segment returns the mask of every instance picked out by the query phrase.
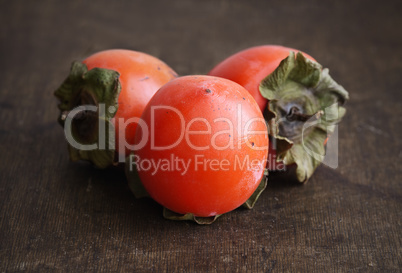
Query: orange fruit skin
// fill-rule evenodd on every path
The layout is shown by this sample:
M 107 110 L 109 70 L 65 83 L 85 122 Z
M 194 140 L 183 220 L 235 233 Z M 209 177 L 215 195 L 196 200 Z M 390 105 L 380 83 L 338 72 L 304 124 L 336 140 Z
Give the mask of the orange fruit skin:
M 184 76 L 171 81 L 163 86 L 150 101 L 143 113 L 142 118 L 150 129 L 149 141 L 134 153 L 143 162 L 154 160 L 172 161 L 172 156 L 189 164 L 188 170 L 184 173 L 182 169 L 175 168 L 166 170 L 157 169 L 153 166 L 146 170 L 147 164 L 136 169 L 145 188 L 152 198 L 165 207 L 175 212 L 184 214 L 189 213 L 203 217 L 212 216 L 228 212 L 240 206 L 251 196 L 258 186 L 263 176 L 268 150 L 269 141 L 265 122 L 256 102 L 246 89 L 231 81 L 220 78 L 208 76 Z M 138 126 L 136 134 L 136 143 L 140 143 L 146 134 Z M 244 160 L 256 163 L 254 167 L 247 163 L 241 166 Z M 164 150 L 152 148 L 152 143 L 157 147 L 170 147 Z M 177 143 L 184 129 L 185 133 L 181 141 Z M 257 130 L 260 134 L 251 132 Z M 246 129 L 248 121 L 250 126 Z
M 128 144 L 133 145 L 137 123 L 133 122 L 120 128 L 118 121 L 124 122 L 133 117 L 140 118 L 143 111 L 148 102 L 160 87 L 169 81 L 177 77 L 177 74 L 164 62 L 152 56 L 145 53 L 130 50 L 120 49 L 112 49 L 99 52 L 91 55 L 82 62 L 87 65 L 88 71 L 95 67 L 108 69 L 116 71 L 120 74 L 119 80 L 121 85 L 121 91 L 118 98 L 118 109 L 112 121 L 115 127 L 116 147 L 116 151 L 124 152 L 124 156 L 128 155 L 130 149 L 122 147 L 121 151 L 119 147 L 119 140 L 121 136 Z

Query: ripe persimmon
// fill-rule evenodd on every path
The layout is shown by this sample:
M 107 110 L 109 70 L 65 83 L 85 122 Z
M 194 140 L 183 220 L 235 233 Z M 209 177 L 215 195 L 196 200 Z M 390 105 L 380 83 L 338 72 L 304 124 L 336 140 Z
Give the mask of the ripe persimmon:
M 145 189 L 152 198 L 169 210 L 181 214 L 191 214 L 198 217 L 213 217 L 230 211 L 245 203 L 256 190 L 264 176 L 269 141 L 266 124 L 255 100 L 242 86 L 223 78 L 196 75 L 177 78 L 164 85 L 152 98 L 142 114 L 143 125 L 137 127 L 136 136 L 137 149 L 126 166 L 134 166 Z
M 329 135 L 334 131 L 335 126 L 345 114 L 344 102 L 348 99 L 348 92 L 331 78 L 327 69 L 322 69 L 321 65 L 312 57 L 307 54 L 291 48 L 274 45 L 264 45 L 246 49 L 235 54 L 222 61 L 210 71 L 209 75 L 226 78 L 238 83 L 247 89 L 257 102 L 265 118 L 269 122 L 270 136 L 273 144 L 269 154 L 267 168 L 275 171 L 281 167 L 297 164 L 296 173 L 298 181 L 305 182 L 310 178 L 317 166 L 324 160 L 325 150 L 325 144 Z
M 59 108 L 60 112 L 59 121 L 64 128 L 67 123 L 72 128 L 65 128 L 69 145 L 69 153 L 72 160 L 82 159 L 91 161 L 96 166 L 102 168 L 109 166 L 117 161 L 123 161 L 133 145 L 137 123 L 146 105 L 158 89 L 167 82 L 177 77 L 176 73 L 162 61 L 150 55 L 141 52 L 119 49 L 97 52 L 81 62 L 74 62 L 69 76 L 55 92 L 55 96 L 60 100 Z M 75 108 L 77 113 L 72 112 Z

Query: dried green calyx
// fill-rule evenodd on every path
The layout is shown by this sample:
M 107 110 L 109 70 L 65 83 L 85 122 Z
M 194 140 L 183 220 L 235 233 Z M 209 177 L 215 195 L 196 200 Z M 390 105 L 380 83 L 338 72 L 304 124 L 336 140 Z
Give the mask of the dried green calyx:
M 121 88 L 119 80 L 119 73 L 115 71 L 101 68 L 95 68 L 88 71 L 87 66 L 79 62 L 73 62 L 71 69 L 70 74 L 54 94 L 59 100 L 58 108 L 60 109 L 60 114 L 58 119 L 59 123 L 63 126 L 68 144 L 70 159 L 74 161 L 79 160 L 88 160 L 98 167 L 103 168 L 107 167 L 114 163 L 115 153 L 115 138 L 114 127 L 110 120 L 115 116 L 118 106 L 117 101 Z
M 340 122 L 346 111 L 343 105 L 349 97 L 347 91 L 330 77 L 328 69 L 322 69 L 321 65 L 304 57 L 300 52 L 296 55 L 291 51 L 289 56 L 281 62 L 277 69 L 263 80 L 260 85 L 260 93 L 270 101 L 264 115 L 270 126 L 270 137 L 276 140 L 277 161 L 283 161 L 286 165 L 297 164 L 296 174 L 299 181 L 304 182 L 309 179 L 318 165 L 324 160 L 326 139 L 335 129 L 336 125 Z

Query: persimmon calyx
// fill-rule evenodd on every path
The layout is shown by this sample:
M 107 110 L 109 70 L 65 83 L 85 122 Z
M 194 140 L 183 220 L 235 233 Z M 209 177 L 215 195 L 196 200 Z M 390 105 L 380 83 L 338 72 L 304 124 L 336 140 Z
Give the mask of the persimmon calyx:
M 70 159 L 74 161 L 79 160 L 87 160 L 93 163 L 96 167 L 103 168 L 110 166 L 114 163 L 115 155 L 115 136 L 114 127 L 110 120 L 116 115 L 118 107 L 118 96 L 121 90 L 119 79 L 119 73 L 110 69 L 95 68 L 88 70 L 86 65 L 80 62 L 73 62 L 69 75 L 59 88 L 53 94 L 61 101 L 58 105 L 60 112 L 58 120 L 65 131 L 68 144 Z
M 323 69 L 319 63 L 306 58 L 300 52 L 296 54 L 291 51 L 288 57 L 284 59 L 276 69 L 260 83 L 260 92 L 269 102 L 264 116 L 270 126 L 270 136 L 280 145 L 276 147 L 277 155 L 277 161 L 283 161 L 286 165 L 297 164 L 296 172 L 297 178 L 301 182 L 306 182 L 311 176 L 316 168 L 323 160 L 325 153 L 325 139 L 335 130 L 335 126 L 340 122 L 346 111 L 343 105 L 349 98 L 348 92 L 331 78 L 328 68 Z

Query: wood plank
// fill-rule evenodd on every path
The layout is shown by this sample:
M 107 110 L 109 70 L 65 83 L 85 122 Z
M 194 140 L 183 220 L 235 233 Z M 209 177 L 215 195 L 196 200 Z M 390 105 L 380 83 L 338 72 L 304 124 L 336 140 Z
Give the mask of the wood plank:
M 0 11 L 0 195 L 0 272 L 36 271 L 85 272 L 111 271 L 164 272 L 399 272 L 402 265 L 402 223 L 401 128 L 402 104 L 401 96 L 402 38 L 398 28 L 402 23 L 400 0 L 380 4 L 376 1 L 336 1 L 332 3 L 320 1 L 178 1 L 100 1 L 95 4 L 84 1 L 53 2 L 49 1 L 2 1 Z M 145 51 L 162 59 L 181 74 L 207 73 L 216 63 L 240 49 L 259 44 L 282 44 L 306 51 L 331 69 L 331 73 L 350 93 L 351 99 L 347 106 L 348 112 L 339 129 L 339 166 L 336 170 L 322 165 L 304 187 L 289 181 L 279 174 L 270 176 L 268 188 L 252 211 L 239 209 L 224 216 L 211 226 L 199 226 L 192 223 L 168 221 L 162 218 L 161 207 L 148 199 L 136 200 L 128 189 L 124 175 L 118 169 L 96 170 L 87 163 L 69 163 L 62 129 L 56 122 L 58 112 L 53 92 L 68 74 L 70 63 L 102 49 L 123 48 Z

